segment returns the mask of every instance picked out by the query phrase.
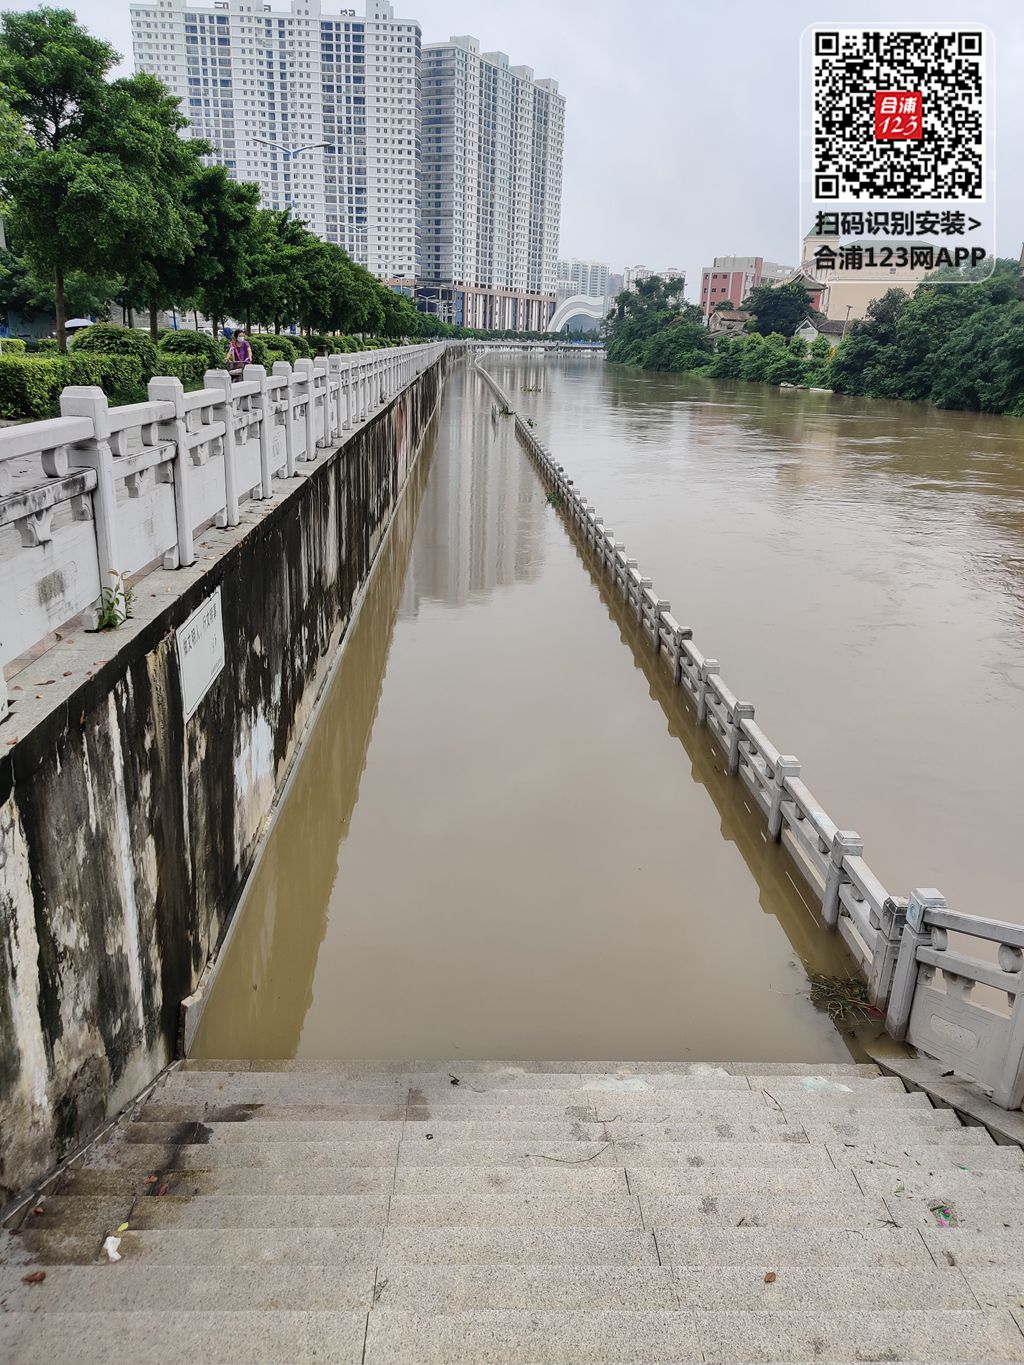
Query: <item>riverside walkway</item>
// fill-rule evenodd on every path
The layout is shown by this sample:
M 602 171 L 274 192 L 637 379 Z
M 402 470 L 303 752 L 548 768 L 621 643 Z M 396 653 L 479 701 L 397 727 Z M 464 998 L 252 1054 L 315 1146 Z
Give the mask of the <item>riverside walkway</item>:
M 695 1065 L 412 1063 L 247 1062 L 185 1063 L 165 1077 L 126 1121 L 24 1210 L 20 1230 L 6 1233 L 0 1279 L 0 1357 L 23 1365 L 73 1359 L 84 1365 L 193 1359 L 218 1364 L 327 1360 L 345 1365 L 675 1365 L 701 1361 L 1024 1361 L 1024 1155 L 867 1066 Z

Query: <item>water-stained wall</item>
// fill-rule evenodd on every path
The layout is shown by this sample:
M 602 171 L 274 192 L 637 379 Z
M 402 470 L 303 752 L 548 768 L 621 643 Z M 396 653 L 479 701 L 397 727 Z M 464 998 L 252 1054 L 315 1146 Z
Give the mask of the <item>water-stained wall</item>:
M 180 1008 L 223 936 L 255 856 L 257 843 L 406 480 L 417 446 L 439 398 L 447 355 L 319 465 L 189 587 L 117 650 L 117 636 L 104 637 L 105 662 L 70 697 L 0 754 L 0 1203 L 51 1167 L 145 1085 L 173 1055 Z M 175 630 L 218 584 L 222 597 L 226 665 L 190 720 L 184 720 Z

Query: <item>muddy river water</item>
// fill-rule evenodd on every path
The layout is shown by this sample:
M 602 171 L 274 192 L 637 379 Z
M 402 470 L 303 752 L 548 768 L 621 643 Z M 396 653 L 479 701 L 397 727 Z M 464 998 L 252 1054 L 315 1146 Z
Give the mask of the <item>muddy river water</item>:
M 818 927 L 782 850 L 766 842 L 761 822 L 584 558 L 477 375 L 454 370 L 326 700 L 253 878 L 206 1007 L 194 1052 L 211 1057 L 320 1057 L 841 1060 L 858 1047 L 808 1001 L 807 972 L 848 972 L 842 947 Z M 957 909 L 1023 920 L 1020 775 L 1024 764 L 1024 444 L 1013 420 L 627 371 L 588 356 L 546 360 L 499 355 L 486 362 L 696 637 L 780 749 L 799 755 L 809 785 L 838 824 L 863 834 L 868 861 L 894 894 L 936 884 Z

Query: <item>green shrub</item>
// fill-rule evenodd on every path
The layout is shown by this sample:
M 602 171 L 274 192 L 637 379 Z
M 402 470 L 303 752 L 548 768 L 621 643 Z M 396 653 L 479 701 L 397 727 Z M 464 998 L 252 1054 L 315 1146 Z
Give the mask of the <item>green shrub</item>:
M 259 337 L 271 357 L 271 363 L 278 361 L 284 361 L 292 363 L 299 358 L 299 350 L 294 346 L 292 338 L 281 335 L 268 335 Z
M 39 353 L 54 354 L 58 353 L 58 344 L 55 338 L 46 337 L 37 339 L 29 345 L 28 350 L 34 353 Z
M 142 373 L 139 361 L 135 356 L 87 354 L 79 356 L 30 356 L 0 357 L 0 417 L 15 419 L 48 417 L 58 413 L 61 389 L 69 385 L 99 385 L 114 403 L 123 403 L 141 396 Z
M 249 336 L 253 359 L 253 363 L 264 366 L 268 372 L 272 369 L 273 362 L 276 357 L 272 355 L 267 345 L 267 338 L 260 336 Z
M 77 354 L 88 352 L 110 355 L 132 356 L 139 361 L 143 380 L 147 380 L 159 371 L 157 351 L 149 337 L 140 330 L 113 324 L 95 324 L 77 333 L 72 344 L 72 350 Z
M 330 339 L 326 335 L 314 333 L 308 337 L 308 341 L 311 348 L 313 356 L 333 353 L 334 347 Z
M 220 346 L 212 337 L 200 332 L 184 330 L 170 331 L 163 337 L 158 348 L 161 355 L 191 355 L 203 357 L 204 368 L 220 368 L 223 364 L 223 356 Z
M 0 339 L 0 346 L 4 355 L 21 355 L 26 353 L 26 343 L 23 339 L 7 337 Z
M 178 377 L 185 386 L 193 385 L 202 386 L 206 370 L 223 368 L 223 363 L 208 364 L 207 359 L 204 355 L 186 353 L 170 354 L 161 351 L 159 358 L 159 374 Z
M 314 354 L 313 350 L 308 341 L 303 337 L 296 333 L 287 333 L 287 340 L 295 347 L 298 358 L 313 358 Z

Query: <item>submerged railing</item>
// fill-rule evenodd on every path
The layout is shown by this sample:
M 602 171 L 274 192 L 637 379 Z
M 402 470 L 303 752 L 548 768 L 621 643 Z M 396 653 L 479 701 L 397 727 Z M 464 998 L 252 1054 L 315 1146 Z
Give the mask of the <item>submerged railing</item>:
M 1024 927 L 950 911 L 938 891 L 916 889 L 908 899 L 890 895 L 865 861 L 863 841 L 856 832 L 838 828 L 803 781 L 799 760 L 778 750 L 756 723 L 754 705 L 740 700 L 723 681 L 718 661 L 704 654 L 693 642 L 691 630 L 681 625 L 633 558 L 517 411 L 494 378 L 478 364 L 477 369 L 505 411 L 513 416 L 517 436 L 561 501 L 563 512 L 598 560 L 651 643 L 691 702 L 699 725 L 704 726 L 723 755 L 728 772 L 742 781 L 765 818 L 769 837 L 783 844 L 820 907 L 823 925 L 842 937 L 867 982 L 869 1001 L 885 1015 L 885 1029 L 989 1090 L 995 1103 L 1007 1109 L 1021 1108 L 1024 1093 Z M 997 947 L 998 966 L 971 954 Z M 950 932 L 968 939 L 966 951 L 950 945 Z
M 9 708 L 2 667 L 84 611 L 95 625 L 105 591 L 123 604 L 126 578 L 156 563 L 172 569 L 194 563 L 194 537 L 202 526 L 237 526 L 244 501 L 272 497 L 276 480 L 290 478 L 340 440 L 344 432 L 376 411 L 434 362 L 449 343 L 439 342 L 275 364 L 270 374 L 260 365 L 247 366 L 239 383 L 223 370 L 206 371 L 203 388 L 187 393 L 178 377 L 155 377 L 149 382 L 147 402 L 112 408 L 99 387 L 68 387 L 62 392 L 61 417 L 0 429 L 0 564 L 6 589 L 0 600 L 0 719 Z

